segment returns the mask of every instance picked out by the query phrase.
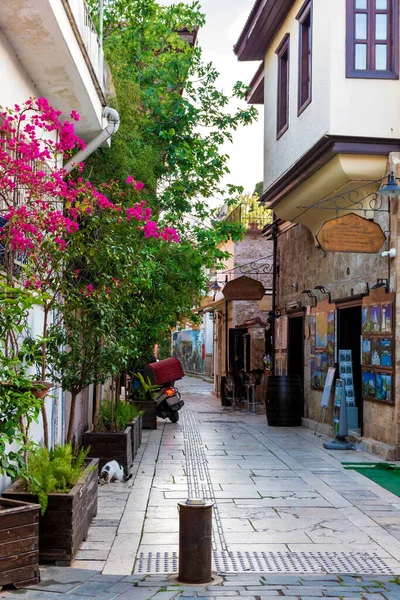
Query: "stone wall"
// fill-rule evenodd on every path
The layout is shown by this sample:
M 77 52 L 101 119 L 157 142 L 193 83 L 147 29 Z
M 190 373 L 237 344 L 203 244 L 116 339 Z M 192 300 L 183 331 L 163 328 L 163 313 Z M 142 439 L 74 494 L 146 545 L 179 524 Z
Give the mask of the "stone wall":
M 378 278 L 389 278 L 391 291 L 396 289 L 395 270 L 390 268 L 389 259 L 382 258 L 380 254 L 326 253 L 316 246 L 311 232 L 304 225 L 297 225 L 278 237 L 278 251 L 279 269 L 277 307 L 283 310 L 288 303 L 301 301 L 303 306 L 310 303 L 310 298 L 300 293 L 305 289 L 313 290 L 316 285 L 322 285 L 330 290 L 333 301 L 367 293 L 367 283 L 370 288 L 376 283 Z M 399 431 L 400 416 L 397 407 L 365 399 L 363 405 L 364 437 L 394 445 L 400 444 Z M 304 378 L 305 400 L 305 417 L 318 420 L 320 412 L 321 391 L 310 389 L 310 343 L 305 340 L 305 369 Z M 381 212 L 378 217 L 383 230 L 387 232 L 389 228 L 389 219 L 387 214 Z M 314 291 L 319 301 L 326 300 L 327 296 Z M 327 416 L 326 422 L 331 424 L 332 416 L 331 409 Z M 400 358 L 395 363 L 396 373 L 399 372 Z M 396 338 L 399 339 L 400 328 L 397 324 Z M 381 250 L 390 246 L 390 239 Z M 400 314 L 396 314 L 398 324 L 400 319 Z M 396 384 L 400 384 L 398 374 Z

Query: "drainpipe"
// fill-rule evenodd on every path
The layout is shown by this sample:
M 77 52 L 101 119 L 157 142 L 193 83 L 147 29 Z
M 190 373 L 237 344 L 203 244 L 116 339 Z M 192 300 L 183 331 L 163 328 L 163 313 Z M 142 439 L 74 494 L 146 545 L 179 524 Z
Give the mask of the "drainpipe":
M 64 170 L 69 174 L 79 163 L 83 162 L 108 139 L 118 131 L 120 123 L 120 118 L 117 111 L 109 107 L 104 107 L 103 116 L 108 119 L 108 124 L 101 132 L 101 133 L 88 143 L 86 147 L 70 158 L 64 166 Z

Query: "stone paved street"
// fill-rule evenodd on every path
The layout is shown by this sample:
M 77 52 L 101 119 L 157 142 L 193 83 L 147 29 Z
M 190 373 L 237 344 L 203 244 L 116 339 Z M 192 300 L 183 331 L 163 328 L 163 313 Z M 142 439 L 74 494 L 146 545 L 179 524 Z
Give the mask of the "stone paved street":
M 268 428 L 264 415 L 223 409 L 219 401 L 210 394 L 211 386 L 197 379 L 187 377 L 180 385 L 186 404 L 178 424 L 160 421 L 158 431 L 145 432 L 143 443 L 134 465 L 132 480 L 124 484 L 103 485 L 100 489 L 99 510 L 72 568 L 48 567 L 43 569 L 41 585 L 19 592 L 0 591 L 1 599 L 19 595 L 27 600 L 57 600 L 64 596 L 110 600 L 116 598 L 142 600 L 155 596 L 169 600 L 176 597 L 242 597 L 260 600 L 287 596 L 303 600 L 317 598 L 379 600 L 400 600 L 400 499 L 356 472 L 344 470 L 340 461 L 376 461 L 376 457 L 360 452 L 341 453 L 322 449 L 322 440 L 306 429 Z M 166 578 L 178 568 L 178 521 L 177 502 L 189 496 L 209 498 L 214 501 L 213 548 L 214 569 L 225 576 L 223 582 L 216 586 L 184 587 Z

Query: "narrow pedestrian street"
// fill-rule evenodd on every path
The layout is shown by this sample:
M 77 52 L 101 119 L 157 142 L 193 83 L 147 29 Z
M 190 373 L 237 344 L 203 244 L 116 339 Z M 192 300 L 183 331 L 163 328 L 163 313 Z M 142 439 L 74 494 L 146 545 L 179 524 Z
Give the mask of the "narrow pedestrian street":
M 99 509 L 72 568 L 46 567 L 42 569 L 42 583 L 27 590 L 0 592 L 0 598 L 20 596 L 29 600 L 55 600 L 64 596 L 106 600 L 119 599 L 145 600 L 154 596 L 168 600 L 177 597 L 242 597 L 260 600 L 285 596 L 303 600 L 325 597 L 333 599 L 396 600 L 400 598 L 400 499 L 356 472 L 344 470 L 341 461 L 374 462 L 377 458 L 362 452 L 335 452 L 322 449 L 323 440 L 304 428 L 269 428 L 264 415 L 222 408 L 218 399 L 211 395 L 211 385 L 188 376 L 179 385 L 186 403 L 178 424 L 160 421 L 157 431 L 145 431 L 142 446 L 133 466 L 133 477 L 129 482 L 103 485 L 99 491 Z M 218 586 L 182 586 L 166 578 L 178 570 L 178 502 L 188 497 L 206 497 L 214 502 L 213 535 L 213 567 L 225 579 Z

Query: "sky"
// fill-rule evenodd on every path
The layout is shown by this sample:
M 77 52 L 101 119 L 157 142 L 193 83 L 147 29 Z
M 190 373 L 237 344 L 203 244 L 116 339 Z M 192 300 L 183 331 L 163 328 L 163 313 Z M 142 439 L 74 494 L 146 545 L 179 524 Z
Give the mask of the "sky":
M 233 46 L 238 39 L 255 0 L 199 0 L 206 17 L 206 26 L 199 31 L 198 41 L 203 51 L 204 62 L 212 62 L 220 75 L 217 86 L 228 94 L 237 80 L 249 84 L 258 67 L 259 62 L 238 62 L 233 50 Z M 226 177 L 225 182 L 243 186 L 246 192 L 252 193 L 257 182 L 263 180 L 263 116 L 261 111 L 257 122 L 246 127 L 242 127 L 233 133 L 233 144 L 229 143 L 224 146 L 223 151 L 230 155 L 229 167 L 230 175 Z M 177 3 L 177 0 L 159 0 L 160 4 L 169 5 Z M 186 5 L 192 3 L 185 0 Z M 235 103 L 231 106 L 234 110 Z

